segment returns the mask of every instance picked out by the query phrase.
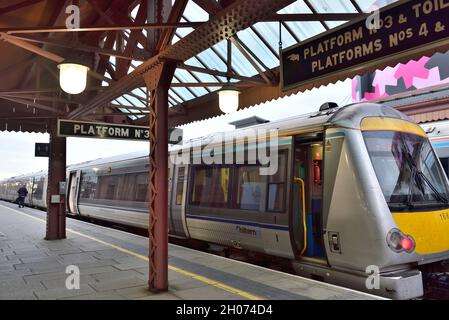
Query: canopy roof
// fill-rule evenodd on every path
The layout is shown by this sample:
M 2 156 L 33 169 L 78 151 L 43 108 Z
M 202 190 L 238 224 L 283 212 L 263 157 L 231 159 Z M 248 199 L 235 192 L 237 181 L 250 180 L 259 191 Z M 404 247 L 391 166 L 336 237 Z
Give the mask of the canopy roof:
M 244 1 L 222 0 L 79 0 L 72 3 L 80 7 L 82 30 L 71 32 L 65 28 L 66 8 L 72 1 L 50 0 L 0 0 L 0 39 L 0 89 L 0 130 L 30 131 L 45 132 L 48 119 L 56 117 L 144 125 L 148 124 L 150 96 L 141 75 L 165 59 L 177 60 L 178 64 L 169 92 L 169 122 L 173 127 L 220 114 L 216 91 L 229 79 L 243 90 L 241 108 L 268 101 L 294 92 L 281 92 L 279 88 L 279 50 L 334 28 L 367 12 L 391 4 L 394 0 L 297 0 L 248 0 Z M 75 53 L 92 66 L 87 89 L 83 94 L 74 96 L 63 93 L 59 87 L 57 63 Z M 231 44 L 231 63 L 228 70 L 228 40 Z

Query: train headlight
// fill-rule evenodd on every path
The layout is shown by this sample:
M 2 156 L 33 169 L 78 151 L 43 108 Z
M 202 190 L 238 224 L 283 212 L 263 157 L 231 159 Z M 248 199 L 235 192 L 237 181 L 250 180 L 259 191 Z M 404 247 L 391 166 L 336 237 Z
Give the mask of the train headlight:
M 388 232 L 386 240 L 388 245 L 393 251 L 398 253 L 402 252 L 406 252 L 411 253 L 415 248 L 415 242 L 412 237 L 408 235 L 404 235 L 399 229 L 394 228 Z

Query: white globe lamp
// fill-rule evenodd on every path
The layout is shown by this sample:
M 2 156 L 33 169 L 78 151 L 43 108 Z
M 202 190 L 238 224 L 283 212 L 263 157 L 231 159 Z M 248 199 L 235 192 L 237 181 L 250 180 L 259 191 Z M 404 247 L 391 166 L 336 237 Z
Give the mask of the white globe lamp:
M 226 114 L 229 114 L 237 111 L 239 106 L 239 100 L 240 90 L 234 86 L 229 82 L 228 82 L 218 91 L 219 99 L 219 107 L 222 112 Z
M 72 62 L 68 60 L 64 60 L 64 62 L 60 63 L 58 66 L 60 73 L 59 80 L 62 90 L 70 94 L 80 94 L 85 90 L 87 82 L 87 72 L 89 71 L 89 67 L 78 63 Z

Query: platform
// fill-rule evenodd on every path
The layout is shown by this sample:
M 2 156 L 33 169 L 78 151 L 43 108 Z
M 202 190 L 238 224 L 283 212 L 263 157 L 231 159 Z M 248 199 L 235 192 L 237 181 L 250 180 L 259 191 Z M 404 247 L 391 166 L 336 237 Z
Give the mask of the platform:
M 47 241 L 43 239 L 45 232 L 45 212 L 29 208 L 18 209 L 14 204 L 0 201 L 0 299 L 124 299 L 186 299 L 205 300 L 248 299 L 253 300 L 264 299 L 287 300 L 330 299 L 382 299 L 375 296 L 256 266 L 210 254 L 197 251 L 169 244 L 169 292 L 154 294 L 147 290 L 148 268 L 148 238 L 72 219 L 67 219 L 67 240 Z M 66 289 L 66 268 L 70 265 L 76 265 L 80 271 L 80 289 Z

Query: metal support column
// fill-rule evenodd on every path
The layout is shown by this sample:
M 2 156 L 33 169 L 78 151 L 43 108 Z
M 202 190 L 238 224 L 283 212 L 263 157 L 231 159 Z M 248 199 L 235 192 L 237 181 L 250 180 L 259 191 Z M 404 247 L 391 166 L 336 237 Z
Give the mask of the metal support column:
M 148 88 L 151 92 L 150 105 L 150 163 L 149 186 L 149 209 L 150 213 L 149 230 L 149 279 L 148 284 L 150 290 L 155 292 L 166 291 L 168 287 L 168 178 L 168 110 L 169 106 L 168 101 L 168 91 L 176 68 L 176 64 L 172 62 L 165 62 L 150 70 L 145 77 Z
M 50 149 L 48 173 L 47 199 L 47 211 L 46 240 L 54 240 L 66 238 L 66 228 L 65 205 L 65 195 L 60 195 L 59 182 L 66 181 L 66 138 L 61 137 L 57 137 L 57 121 L 53 120 L 50 124 Z M 57 204 L 54 198 L 52 202 L 52 195 L 60 196 L 60 200 Z

